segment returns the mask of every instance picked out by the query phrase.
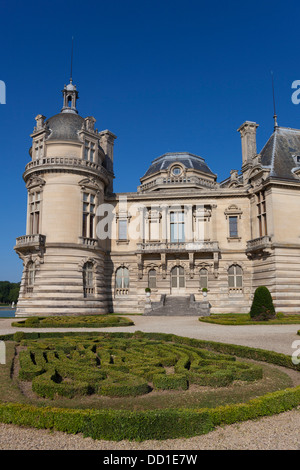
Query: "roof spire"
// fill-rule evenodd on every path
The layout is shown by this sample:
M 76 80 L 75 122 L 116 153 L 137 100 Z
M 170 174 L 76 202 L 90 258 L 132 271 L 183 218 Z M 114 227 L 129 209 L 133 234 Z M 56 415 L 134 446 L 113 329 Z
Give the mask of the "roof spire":
M 75 85 L 71 82 L 73 82 L 72 78 L 73 60 L 73 40 L 74 38 L 72 36 L 71 62 L 70 71 L 70 83 L 67 85 L 65 85 L 63 91 L 62 89 L 63 97 L 63 107 L 61 110 L 62 113 L 73 113 L 78 114 L 78 112 L 76 108 L 76 104 L 78 97 L 78 92 Z
M 274 83 L 273 72 L 271 71 L 272 80 L 272 84 L 273 100 L 274 116 L 273 115 L 274 123 L 274 129 L 275 131 L 278 126 L 277 117 L 275 104 L 275 100 Z
M 74 39 L 72 35 L 72 42 L 71 55 L 71 59 L 70 74 L 70 83 L 72 83 L 72 76 L 73 60 L 73 43 Z

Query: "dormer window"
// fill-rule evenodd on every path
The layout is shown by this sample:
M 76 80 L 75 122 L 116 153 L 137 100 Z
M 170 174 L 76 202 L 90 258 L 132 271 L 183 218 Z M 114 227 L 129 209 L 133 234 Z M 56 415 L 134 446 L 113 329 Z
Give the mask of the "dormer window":
M 35 160 L 38 160 L 43 157 L 43 140 L 36 140 L 34 143 L 34 150 L 35 152 L 34 157 L 35 155 Z
M 96 147 L 95 143 L 91 142 L 90 142 L 86 140 L 85 142 L 84 151 L 84 160 L 92 162 L 96 161 L 95 160 L 95 155 Z

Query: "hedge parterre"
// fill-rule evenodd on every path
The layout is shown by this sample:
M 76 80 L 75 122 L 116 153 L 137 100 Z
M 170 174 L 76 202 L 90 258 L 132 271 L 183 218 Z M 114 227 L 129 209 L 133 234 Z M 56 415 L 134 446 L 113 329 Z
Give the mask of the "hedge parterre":
M 40 429 L 52 429 L 74 434 L 81 433 L 94 439 L 120 440 L 124 439 L 141 441 L 149 439 L 169 439 L 181 437 L 189 437 L 210 432 L 217 426 L 224 425 L 275 414 L 290 410 L 300 405 L 300 386 L 266 394 L 243 403 L 220 406 L 216 408 L 182 409 L 149 410 L 143 411 L 79 409 L 62 408 L 47 406 L 4 402 L 0 403 L 0 422 L 33 427 Z M 290 356 L 270 351 L 238 345 L 228 344 L 182 337 L 170 334 L 137 332 L 133 333 L 120 333 L 112 334 L 116 338 L 132 340 L 136 338 L 169 342 L 198 349 L 204 349 L 208 352 L 216 352 L 226 355 L 230 355 L 273 364 L 300 371 L 300 364 L 294 364 Z M 11 340 L 16 341 L 38 339 L 51 339 L 55 344 L 57 339 L 67 337 L 72 338 L 74 333 L 20 333 L 0 336 L 0 340 L 7 341 Z M 89 340 L 95 340 L 99 338 L 99 333 L 89 333 Z M 77 333 L 82 339 L 82 343 L 87 337 L 87 333 Z M 100 337 L 104 339 L 108 335 L 103 333 Z
M 118 397 L 144 395 L 154 390 L 187 390 L 190 384 L 195 384 L 203 386 L 222 387 L 227 386 L 235 380 L 252 381 L 262 379 L 262 368 L 258 365 L 237 361 L 234 356 L 212 352 L 186 345 L 159 340 L 152 340 L 145 338 L 117 338 L 112 335 L 84 338 L 76 336 L 53 339 L 24 340 L 20 343 L 27 349 L 21 351 L 19 357 L 20 367 L 19 378 L 28 381 L 32 381 L 32 389 L 38 396 L 49 398 L 60 396 L 71 398 L 77 395 L 88 395 L 95 394 Z

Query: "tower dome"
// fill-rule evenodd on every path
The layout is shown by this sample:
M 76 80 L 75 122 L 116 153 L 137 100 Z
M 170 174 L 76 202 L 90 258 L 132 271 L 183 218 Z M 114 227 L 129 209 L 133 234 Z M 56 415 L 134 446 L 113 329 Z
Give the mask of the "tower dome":
M 53 140 L 79 141 L 78 132 L 81 130 L 84 123 L 84 118 L 83 118 L 77 114 L 71 113 L 62 112 L 57 114 L 50 118 L 46 121 L 46 125 L 50 132 L 49 136 L 46 141 Z
M 139 192 L 176 189 L 177 192 L 180 188 L 184 190 L 188 189 L 198 189 L 204 187 L 216 188 L 218 184 L 216 181 L 217 175 L 213 173 L 203 158 L 199 156 L 186 152 L 167 153 L 153 160 L 150 166 L 144 175 L 140 180 L 141 184 L 139 187 Z

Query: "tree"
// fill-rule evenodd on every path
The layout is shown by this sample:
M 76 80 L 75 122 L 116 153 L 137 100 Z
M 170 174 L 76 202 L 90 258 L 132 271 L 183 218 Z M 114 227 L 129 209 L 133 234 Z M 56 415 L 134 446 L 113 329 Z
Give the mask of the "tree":
M 16 303 L 18 299 L 19 291 L 20 287 L 20 283 L 12 283 L 8 281 L 0 281 L 0 303 L 4 304 L 8 304 L 14 302 Z
M 17 287 L 14 287 L 10 290 L 8 298 L 10 303 L 14 302 L 16 304 L 18 300 L 20 287 L 19 286 L 15 286 Z
M 275 309 L 273 303 L 272 297 L 267 287 L 261 286 L 256 289 L 252 303 L 250 313 L 250 317 L 256 320 L 267 320 L 275 317 Z

